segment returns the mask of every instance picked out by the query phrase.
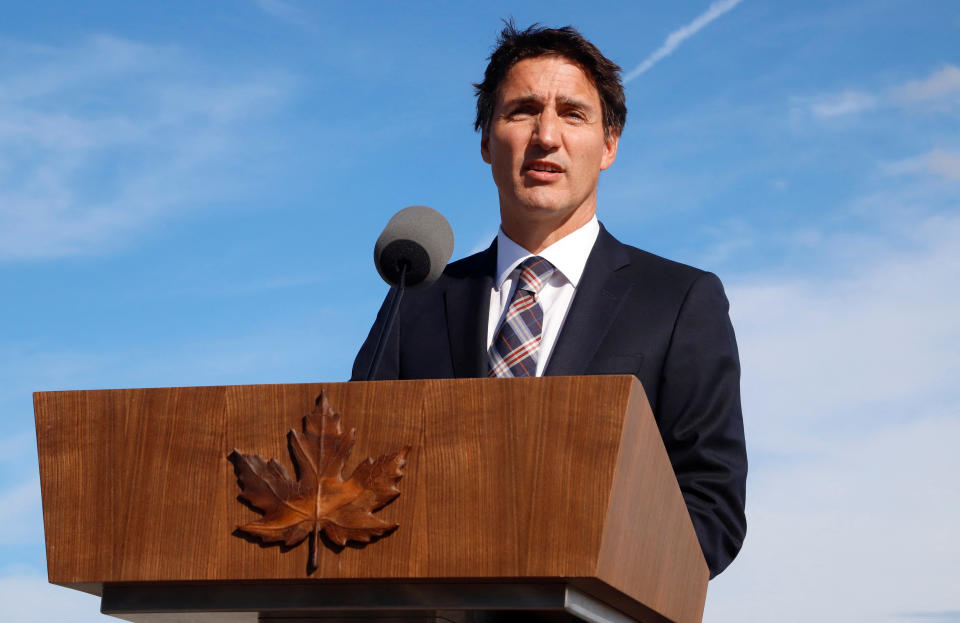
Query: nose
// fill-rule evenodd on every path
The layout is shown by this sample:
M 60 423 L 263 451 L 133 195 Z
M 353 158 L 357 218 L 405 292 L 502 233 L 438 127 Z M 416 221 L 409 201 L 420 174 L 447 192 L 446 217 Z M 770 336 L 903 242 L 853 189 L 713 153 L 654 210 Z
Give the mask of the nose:
M 561 131 L 560 120 L 556 112 L 549 109 L 545 109 L 540 113 L 534 132 L 533 139 L 535 143 L 546 149 L 553 149 L 559 146 L 560 142 Z

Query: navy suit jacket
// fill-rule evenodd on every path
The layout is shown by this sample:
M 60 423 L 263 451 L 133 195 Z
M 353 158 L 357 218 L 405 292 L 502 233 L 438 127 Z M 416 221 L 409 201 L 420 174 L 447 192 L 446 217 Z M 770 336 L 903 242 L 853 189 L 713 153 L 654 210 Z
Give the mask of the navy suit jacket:
M 621 244 L 602 227 L 590 256 L 544 374 L 549 375 L 634 374 L 643 384 L 712 576 L 723 570 L 739 552 L 746 530 L 744 511 L 747 466 L 739 391 L 740 362 L 723 286 L 715 275 Z M 486 337 L 490 294 L 496 270 L 496 243 L 485 251 L 450 264 L 433 287 L 405 293 L 394 327 L 387 341 L 377 379 L 409 379 L 487 377 Z M 386 313 L 386 301 L 353 366 L 353 380 L 364 380 Z

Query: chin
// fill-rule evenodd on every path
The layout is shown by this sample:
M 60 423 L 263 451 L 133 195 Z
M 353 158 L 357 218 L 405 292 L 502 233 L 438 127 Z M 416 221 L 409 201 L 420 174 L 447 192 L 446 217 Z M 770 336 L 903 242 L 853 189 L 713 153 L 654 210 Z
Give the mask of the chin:
M 568 211 L 565 207 L 556 205 L 552 203 L 531 201 L 532 202 L 524 202 L 524 211 L 529 217 L 543 219 L 555 218 L 559 215 Z
M 518 196 L 519 202 L 529 211 L 533 212 L 554 213 L 562 212 L 568 209 L 568 203 L 559 198 L 536 193 L 526 193 Z

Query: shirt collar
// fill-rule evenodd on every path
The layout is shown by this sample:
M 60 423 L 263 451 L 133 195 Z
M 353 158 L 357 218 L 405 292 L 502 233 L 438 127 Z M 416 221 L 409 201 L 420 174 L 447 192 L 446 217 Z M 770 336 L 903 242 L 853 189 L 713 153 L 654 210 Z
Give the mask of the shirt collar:
M 595 214 L 589 222 L 546 248 L 537 255 L 549 261 L 573 286 L 577 287 L 589 255 L 599 234 L 599 224 Z M 504 282 L 523 260 L 534 255 L 508 237 L 500 227 L 497 236 L 497 266 L 496 289 L 500 289 Z

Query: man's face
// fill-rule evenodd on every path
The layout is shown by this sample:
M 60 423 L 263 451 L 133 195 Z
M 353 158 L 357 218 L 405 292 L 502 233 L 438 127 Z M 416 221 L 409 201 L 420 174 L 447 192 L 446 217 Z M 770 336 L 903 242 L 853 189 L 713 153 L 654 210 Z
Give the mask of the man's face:
M 618 136 L 605 137 L 599 94 L 590 79 L 578 65 L 561 56 L 542 56 L 521 60 L 512 67 L 500 86 L 489 130 L 484 133 L 481 144 L 482 158 L 489 164 L 499 192 L 501 216 L 505 232 L 512 237 L 511 230 L 523 232 L 546 226 L 570 232 L 588 221 L 595 214 L 598 173 L 612 164 L 616 155 Z

